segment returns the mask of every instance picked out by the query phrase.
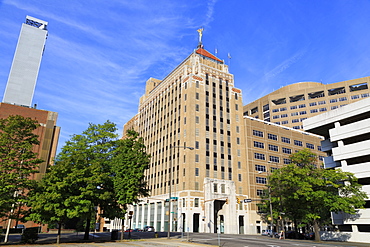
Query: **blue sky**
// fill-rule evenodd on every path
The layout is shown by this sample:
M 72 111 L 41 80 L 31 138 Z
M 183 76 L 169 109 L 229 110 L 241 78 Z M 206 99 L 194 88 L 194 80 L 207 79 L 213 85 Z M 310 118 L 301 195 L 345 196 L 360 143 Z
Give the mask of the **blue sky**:
M 137 113 L 139 97 L 144 93 L 146 79 L 150 77 L 162 79 L 196 48 L 198 39 L 197 28 L 204 26 L 203 41 L 205 48 L 212 53 L 218 50 L 217 56 L 230 64 L 230 72 L 234 75 L 236 87 L 243 90 L 243 102 L 246 104 L 281 87 L 295 82 L 310 81 L 329 83 L 370 76 L 370 14 L 370 1 L 360 0 L 218 0 L 203 1 L 195 0 L 134 0 L 86 1 L 64 0 L 41 1 L 33 0 L 0 0 L 0 95 L 4 92 L 21 25 L 29 15 L 49 22 L 49 33 L 37 83 L 33 102 L 40 109 L 59 112 L 58 125 L 61 129 L 59 149 L 72 134 L 78 134 L 87 128 L 89 122 L 98 124 L 110 120 L 117 124 L 121 133 L 123 125 Z M 232 58 L 228 59 L 228 52 Z

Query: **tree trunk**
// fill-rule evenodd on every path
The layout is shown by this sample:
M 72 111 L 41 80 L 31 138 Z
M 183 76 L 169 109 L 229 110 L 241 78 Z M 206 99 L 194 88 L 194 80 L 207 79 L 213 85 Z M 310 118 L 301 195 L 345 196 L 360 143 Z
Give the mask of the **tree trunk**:
M 315 241 L 319 242 L 320 241 L 321 241 L 319 229 L 319 227 L 318 223 L 316 219 L 314 219 L 314 225 Z
M 90 228 L 91 219 L 89 217 L 86 222 L 85 232 L 84 236 L 84 240 L 89 240 L 89 236 Z
M 62 223 L 60 222 L 59 221 L 58 226 L 57 240 L 57 244 L 60 244 L 60 240 L 61 234 Z
M 122 222 L 121 233 L 120 240 L 123 240 L 124 238 L 124 223 L 123 225 L 124 220 L 122 218 Z

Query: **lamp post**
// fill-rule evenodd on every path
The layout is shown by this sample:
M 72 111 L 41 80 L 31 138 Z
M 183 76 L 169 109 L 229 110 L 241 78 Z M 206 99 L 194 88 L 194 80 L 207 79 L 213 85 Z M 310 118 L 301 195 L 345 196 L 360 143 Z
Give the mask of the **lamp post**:
M 170 159 L 171 157 L 170 164 L 169 181 L 169 189 L 168 198 L 169 202 L 168 213 L 168 231 L 167 238 L 170 239 L 171 225 L 171 203 L 172 181 L 172 174 L 173 164 L 172 149 L 174 148 L 178 148 L 178 152 L 180 148 L 192 150 L 194 150 L 194 148 L 193 147 L 181 146 L 172 146 L 170 143 Z
M 268 193 L 269 207 L 271 219 L 270 223 L 271 237 L 274 237 L 272 236 L 273 228 L 273 210 L 271 194 L 271 188 L 270 184 L 269 184 L 268 189 Z M 268 183 L 269 183 L 269 179 L 270 173 L 269 169 L 270 167 L 265 171 L 267 175 L 267 179 Z M 274 162 L 268 161 L 268 164 L 272 164 Z M 263 171 L 259 172 L 259 173 L 263 173 L 261 172 Z

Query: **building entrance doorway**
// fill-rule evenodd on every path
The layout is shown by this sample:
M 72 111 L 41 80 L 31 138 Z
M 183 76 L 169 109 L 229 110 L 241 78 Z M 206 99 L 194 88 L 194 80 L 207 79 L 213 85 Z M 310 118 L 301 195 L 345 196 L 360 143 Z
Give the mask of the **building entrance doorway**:
M 198 213 L 194 213 L 193 216 L 193 232 L 199 232 L 199 220 L 200 216 L 199 218 L 200 214 Z
M 214 233 L 218 233 L 219 230 L 222 233 L 224 233 L 225 229 L 224 228 L 224 217 L 222 214 L 222 210 L 226 202 L 227 201 L 215 200 L 214 203 Z
M 244 216 L 239 216 L 239 234 L 244 234 Z

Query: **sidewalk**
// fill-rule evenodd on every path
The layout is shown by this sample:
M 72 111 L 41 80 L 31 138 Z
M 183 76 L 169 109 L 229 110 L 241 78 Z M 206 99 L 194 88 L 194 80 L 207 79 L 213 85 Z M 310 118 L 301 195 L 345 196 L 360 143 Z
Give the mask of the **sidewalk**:
M 133 233 L 131 235 L 132 239 L 128 239 L 128 233 L 124 233 L 124 240 L 111 240 L 111 233 L 99 233 L 97 234 L 91 233 L 88 240 L 83 240 L 83 233 L 67 233 L 61 235 L 60 244 L 56 245 L 56 234 L 39 234 L 39 239 L 33 244 L 21 244 L 20 242 L 21 236 L 18 234 L 10 234 L 8 243 L 1 243 L 0 245 L 7 246 L 28 246 L 32 247 L 41 246 L 46 246 L 50 247 L 57 246 L 71 246 L 69 247 L 78 246 L 140 246 L 176 247 L 199 246 L 213 246 L 215 245 L 204 244 L 200 244 L 192 242 L 188 242 L 186 238 L 182 239 L 181 234 L 171 233 L 171 239 L 167 239 L 167 233 L 159 233 L 159 238 L 154 238 L 154 233 L 150 233 L 137 235 Z

